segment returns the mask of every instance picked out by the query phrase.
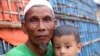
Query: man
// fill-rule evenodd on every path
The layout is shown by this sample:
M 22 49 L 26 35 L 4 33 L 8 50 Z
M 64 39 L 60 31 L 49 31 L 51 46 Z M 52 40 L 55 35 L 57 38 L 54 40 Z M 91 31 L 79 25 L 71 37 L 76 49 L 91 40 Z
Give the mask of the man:
M 52 44 L 51 46 L 50 41 L 52 37 L 53 33 L 53 32 L 55 28 L 55 19 L 53 10 L 49 2 L 45 0 L 31 0 L 26 6 L 24 12 L 25 17 L 23 22 L 22 20 L 22 25 L 23 29 L 28 36 L 29 38 L 30 39 L 26 42 L 28 43 L 22 44 L 9 51 L 6 55 L 7 56 L 53 56 Z

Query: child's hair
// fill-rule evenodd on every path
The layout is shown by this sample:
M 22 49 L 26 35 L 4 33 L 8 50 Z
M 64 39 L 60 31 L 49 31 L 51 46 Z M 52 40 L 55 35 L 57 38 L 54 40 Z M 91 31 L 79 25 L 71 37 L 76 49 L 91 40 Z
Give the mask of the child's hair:
M 60 37 L 64 35 L 69 35 L 73 34 L 75 36 L 75 40 L 76 40 L 78 44 L 80 42 L 80 38 L 79 33 L 76 27 L 69 25 L 61 25 L 63 26 L 59 26 L 55 29 L 54 34 L 53 36 L 57 36 Z

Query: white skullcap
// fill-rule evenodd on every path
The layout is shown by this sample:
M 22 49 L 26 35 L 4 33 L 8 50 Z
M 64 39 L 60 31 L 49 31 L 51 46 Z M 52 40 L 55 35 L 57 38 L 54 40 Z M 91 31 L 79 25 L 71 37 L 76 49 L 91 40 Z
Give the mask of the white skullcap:
M 50 3 L 46 0 L 30 0 L 28 4 L 26 6 L 24 10 L 24 16 L 28 10 L 32 7 L 36 5 L 44 5 L 51 9 L 53 12 L 53 9 Z

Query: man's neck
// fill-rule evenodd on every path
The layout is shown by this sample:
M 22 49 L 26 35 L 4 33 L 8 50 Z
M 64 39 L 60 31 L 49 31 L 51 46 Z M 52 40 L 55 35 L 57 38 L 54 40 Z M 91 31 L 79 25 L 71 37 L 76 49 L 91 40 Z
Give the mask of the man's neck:
M 40 48 L 33 44 L 29 42 L 26 43 L 26 44 L 29 49 L 33 52 L 39 56 L 44 56 L 46 53 L 47 49 L 45 50 L 40 49 Z

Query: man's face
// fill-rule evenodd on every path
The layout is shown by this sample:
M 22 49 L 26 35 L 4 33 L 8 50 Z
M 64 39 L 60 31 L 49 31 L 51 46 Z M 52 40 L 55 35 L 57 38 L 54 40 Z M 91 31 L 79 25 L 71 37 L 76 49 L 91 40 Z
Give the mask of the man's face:
M 75 36 L 73 35 L 66 35 L 59 37 L 55 36 L 53 39 L 54 46 L 55 56 L 76 56 L 76 54 L 80 51 L 81 47 L 81 43 L 77 43 L 75 39 Z
M 38 45 L 45 44 L 47 45 L 51 38 L 52 38 L 54 27 L 55 29 L 55 21 L 53 15 L 51 11 L 48 7 L 44 6 L 40 6 L 42 7 L 33 7 L 30 9 L 28 11 L 26 15 L 25 20 L 24 27 L 29 37 L 29 41 L 30 41 L 34 44 Z

